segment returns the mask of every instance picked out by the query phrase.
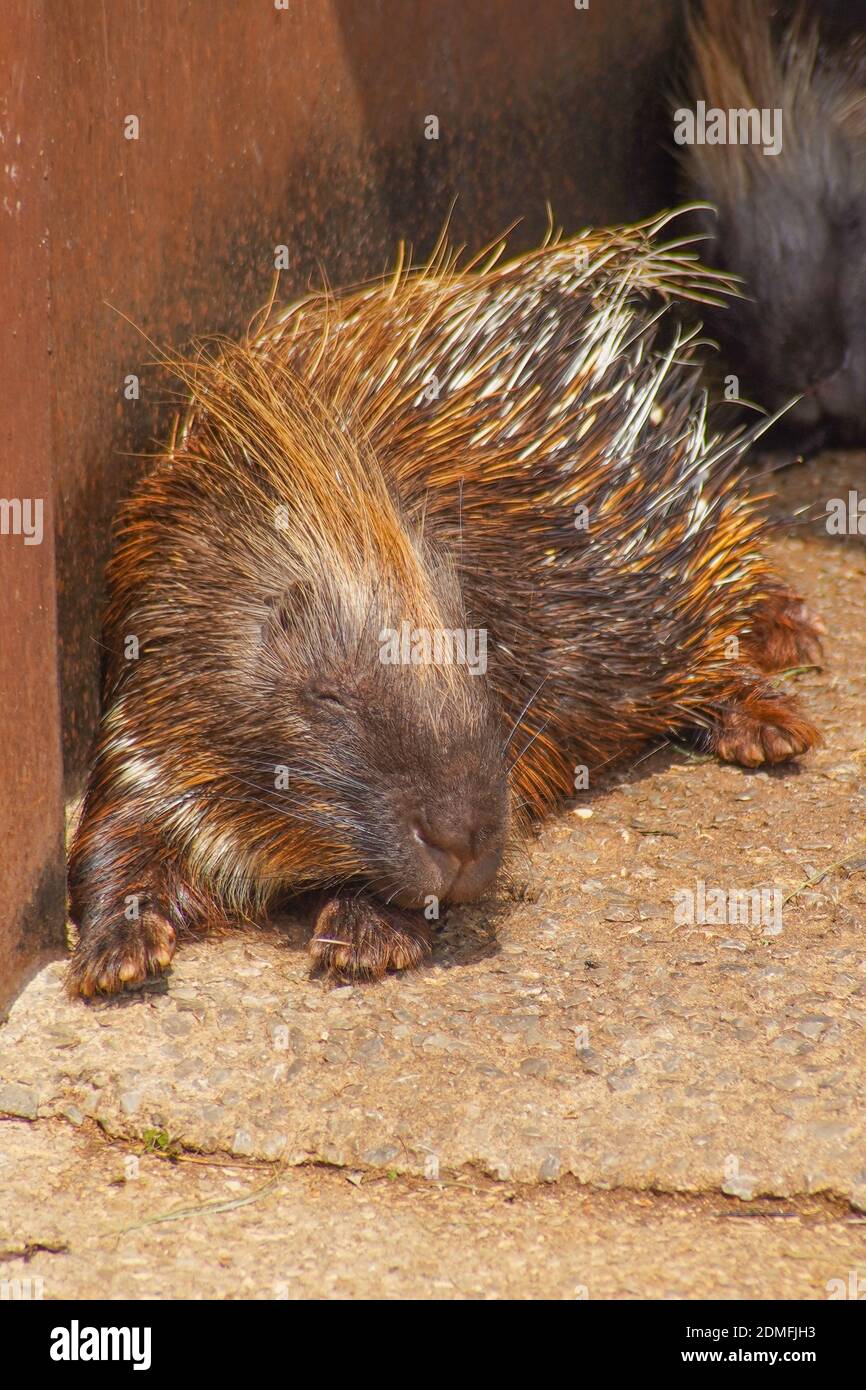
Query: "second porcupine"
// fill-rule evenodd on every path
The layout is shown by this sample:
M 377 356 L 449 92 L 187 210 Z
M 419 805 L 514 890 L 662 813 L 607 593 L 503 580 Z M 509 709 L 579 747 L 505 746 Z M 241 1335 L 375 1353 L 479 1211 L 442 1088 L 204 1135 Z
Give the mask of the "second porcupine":
M 339 297 L 310 297 L 243 344 L 219 343 L 179 369 L 193 400 L 184 429 L 121 510 L 109 572 L 102 725 L 70 866 L 71 911 L 81 936 L 70 967 L 70 990 L 86 995 L 134 986 L 169 965 L 177 937 L 209 924 L 255 917 L 286 895 L 317 889 L 313 958 L 335 976 L 372 978 L 419 962 L 432 947 L 425 907 L 476 898 L 493 879 L 511 836 L 574 792 L 577 767 L 594 771 L 667 737 L 693 737 L 723 758 L 750 766 L 783 761 L 813 745 L 817 733 L 765 673 L 816 657 L 819 639 L 801 601 L 760 558 L 761 512 L 736 487 L 732 469 L 745 441 L 706 437 L 705 406 L 689 335 L 676 327 L 669 305 L 716 294 L 720 284 L 681 249 L 661 243 L 659 224 L 582 235 L 500 265 L 459 271 L 442 251 L 429 269 Z
M 784 416 L 779 430 L 810 451 L 830 442 L 853 444 L 866 442 L 866 39 L 817 22 L 803 7 L 775 6 L 768 0 L 709 0 L 689 19 L 689 74 L 674 105 L 684 111 L 703 101 L 708 112 L 721 111 L 726 122 L 772 118 L 775 143 L 768 154 L 753 125 L 710 139 L 682 144 L 680 151 L 689 196 L 706 200 L 716 208 L 700 216 L 707 240 L 701 254 L 714 265 L 743 279 L 743 295 L 708 317 L 743 396 L 775 412 L 801 393 L 802 397 Z M 688 132 L 680 124 L 676 139 Z

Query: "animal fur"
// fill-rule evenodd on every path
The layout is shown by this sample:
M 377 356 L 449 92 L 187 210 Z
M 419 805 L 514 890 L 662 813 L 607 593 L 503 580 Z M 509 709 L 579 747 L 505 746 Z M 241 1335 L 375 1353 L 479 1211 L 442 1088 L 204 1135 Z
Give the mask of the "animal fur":
M 716 211 L 703 213 L 702 226 L 708 240 L 703 255 L 714 265 L 743 279 L 743 296 L 708 318 L 723 347 L 729 369 L 738 376 L 741 395 L 775 411 L 802 397 L 786 416 L 786 425 L 800 440 L 862 442 L 866 434 L 866 40 L 823 37 L 818 24 L 802 7 L 789 22 L 775 18 L 771 0 L 708 0 L 689 20 L 690 69 L 676 107 L 693 107 L 698 100 L 719 111 L 781 111 L 782 151 L 767 156 L 760 143 L 690 144 L 680 149 L 688 195 L 714 204 Z
M 735 464 L 748 439 L 708 437 L 693 334 L 679 330 L 671 307 L 720 297 L 726 283 L 698 265 L 687 246 L 662 241 L 665 220 L 557 241 L 507 263 L 460 268 L 441 246 L 428 269 L 341 295 L 308 297 L 238 343 L 209 344 L 178 368 L 191 402 L 175 441 L 122 508 L 108 578 L 102 727 L 70 866 L 71 910 L 81 932 L 69 988 L 84 995 L 133 986 L 167 966 L 178 936 L 215 923 L 257 917 L 285 896 L 316 889 L 314 960 L 340 977 L 371 977 L 418 962 L 431 948 L 425 905 L 479 896 L 515 835 L 574 793 L 576 768 L 598 771 L 663 739 L 686 738 L 746 766 L 780 762 L 811 747 L 816 731 L 766 673 L 817 656 L 816 629 L 801 603 L 761 558 L 761 510 L 736 488 Z M 404 623 L 425 630 L 485 629 L 489 637 L 486 675 L 458 663 L 382 664 L 381 634 Z

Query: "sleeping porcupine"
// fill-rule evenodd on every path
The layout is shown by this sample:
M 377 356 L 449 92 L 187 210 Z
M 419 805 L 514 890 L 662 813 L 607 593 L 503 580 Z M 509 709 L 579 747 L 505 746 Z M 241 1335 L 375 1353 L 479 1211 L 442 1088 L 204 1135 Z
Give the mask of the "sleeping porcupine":
M 690 24 L 690 67 L 687 104 L 699 101 L 731 118 L 757 120 L 761 112 L 774 119 L 776 152 L 766 153 L 754 131 L 745 143 L 708 143 L 690 143 L 680 147 L 688 195 L 714 204 L 718 212 L 704 212 L 700 221 L 708 239 L 702 254 L 712 265 L 743 278 L 744 294 L 707 318 L 744 395 L 775 411 L 802 393 L 802 399 L 782 418 L 781 430 L 812 451 L 827 442 L 850 444 L 866 441 L 866 38 L 819 26 L 800 9 L 775 18 L 770 0 L 708 0 Z
M 177 366 L 192 399 L 182 431 L 122 509 L 108 573 L 103 722 L 70 865 L 71 910 L 81 938 L 70 967 L 70 990 L 86 995 L 134 986 L 169 965 L 176 937 L 204 925 L 250 918 L 287 895 L 317 889 L 312 955 L 333 976 L 370 978 L 418 963 L 431 949 L 425 904 L 475 899 L 496 875 L 509 836 L 574 792 L 576 766 L 594 770 L 664 737 L 695 733 L 704 747 L 745 766 L 781 762 L 811 747 L 818 735 L 764 673 L 816 658 L 819 625 L 758 554 L 763 521 L 733 475 L 745 438 L 706 438 L 704 397 L 691 356 L 696 335 L 674 327 L 669 305 L 716 294 L 721 284 L 676 243 L 660 243 L 661 220 L 555 242 L 506 264 L 460 269 L 442 248 L 427 269 L 337 297 L 310 296 L 240 345 L 224 342 Z

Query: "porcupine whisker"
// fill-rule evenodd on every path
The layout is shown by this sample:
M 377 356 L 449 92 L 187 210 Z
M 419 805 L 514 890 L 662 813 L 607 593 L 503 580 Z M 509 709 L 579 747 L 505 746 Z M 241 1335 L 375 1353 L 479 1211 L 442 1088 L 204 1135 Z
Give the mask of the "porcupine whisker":
M 394 880 L 386 879 L 383 883 L 376 877 L 359 882 L 355 891 L 352 896 L 355 901 L 365 895 L 372 895 L 380 898 Z M 393 892 L 400 891 L 401 885 L 397 879 Z M 390 897 L 386 902 L 390 904 Z
M 401 880 L 397 877 L 392 876 L 388 877 L 380 875 L 365 880 L 361 890 L 381 898 L 390 889 L 393 893 L 401 890 Z
M 115 654 L 113 649 L 108 646 L 94 635 L 90 634 L 89 636 L 89 640 L 107 652 L 113 655 Z
M 665 748 L 671 746 L 671 740 L 664 740 L 663 742 L 649 749 L 646 753 L 631 764 L 632 770 Z
M 266 790 L 258 785 L 236 775 L 234 781 L 243 784 L 258 793 L 257 798 L 237 798 L 242 799 L 255 800 L 257 804 L 264 806 L 281 814 L 294 815 L 297 807 L 309 810 L 308 802 L 302 798 L 292 797 L 287 804 L 274 803 L 266 798 Z
M 302 800 L 295 802 L 292 807 L 281 807 L 260 798 L 244 797 L 240 798 L 223 798 L 227 801 L 232 800 L 244 805 L 251 804 L 258 805 L 265 809 L 284 816 L 292 822 L 300 822 L 322 830 L 331 831 L 338 825 L 344 829 L 352 829 L 351 823 L 347 821 L 338 821 L 333 817 L 326 818 L 311 814 L 308 804 Z M 301 807 L 301 811 L 294 808 Z
M 546 674 L 533 693 L 528 699 L 514 722 L 502 749 L 503 754 L 506 752 L 517 730 L 520 726 L 529 708 L 545 685 L 549 678 Z
M 297 769 L 275 760 L 273 763 L 267 762 L 260 765 L 248 765 L 247 770 L 255 776 L 257 773 L 270 779 L 271 785 L 266 786 L 233 773 L 234 780 L 240 781 L 263 794 L 276 792 L 291 799 L 295 794 L 296 783 L 308 787 L 321 785 L 316 769 L 312 768 Z M 274 771 L 275 767 L 286 767 L 286 774 L 289 779 L 289 785 L 283 788 L 277 787 L 273 782 Z
M 292 814 L 285 808 L 277 807 L 260 798 L 245 796 L 239 796 L 235 797 L 227 796 L 220 796 L 220 805 L 225 804 L 237 804 L 245 806 L 255 805 L 274 812 L 287 815 Z
M 346 774 L 338 777 L 324 768 L 316 768 L 311 766 L 302 768 L 293 768 L 289 766 L 287 770 L 289 778 L 294 778 L 307 784 L 321 786 L 328 782 L 334 789 L 343 790 L 353 787 L 360 790 L 364 790 L 364 785 L 357 779 Z M 259 770 L 273 775 L 274 766 L 287 766 L 278 759 L 273 763 L 267 762 L 261 765 Z M 266 790 L 259 787 L 258 790 Z
M 401 887 L 400 883 L 397 883 L 388 897 L 383 901 L 389 906 L 397 893 L 401 891 Z
M 553 717 L 552 714 L 536 732 L 522 750 L 520 754 L 508 768 L 509 777 L 525 755 L 550 723 Z

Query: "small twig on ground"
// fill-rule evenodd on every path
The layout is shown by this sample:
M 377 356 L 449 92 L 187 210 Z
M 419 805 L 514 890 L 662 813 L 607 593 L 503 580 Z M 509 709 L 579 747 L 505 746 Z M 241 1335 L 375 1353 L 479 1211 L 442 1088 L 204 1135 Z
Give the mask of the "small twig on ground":
M 820 672 L 823 668 L 817 664 L 808 664 L 789 668 L 781 672 L 777 673 L 777 678 L 784 680 L 794 676 L 811 672 Z
M 783 901 L 783 906 L 785 906 L 805 890 L 818 884 L 831 874 L 850 867 L 853 873 L 859 871 L 859 862 L 862 856 L 854 853 L 817 871 L 786 896 Z
M 679 832 L 670 828 L 647 825 L 638 821 L 633 821 L 629 823 L 630 828 L 640 833 L 679 838 Z
M 177 1208 L 169 1212 L 145 1218 L 122 1227 L 111 1229 L 101 1233 L 101 1238 L 120 1235 L 159 1223 L 185 1219 L 199 1215 L 226 1212 L 248 1205 L 268 1195 L 276 1189 L 282 1177 L 282 1167 L 269 1181 L 251 1192 L 240 1197 L 229 1199 L 218 1199 L 197 1205 Z

